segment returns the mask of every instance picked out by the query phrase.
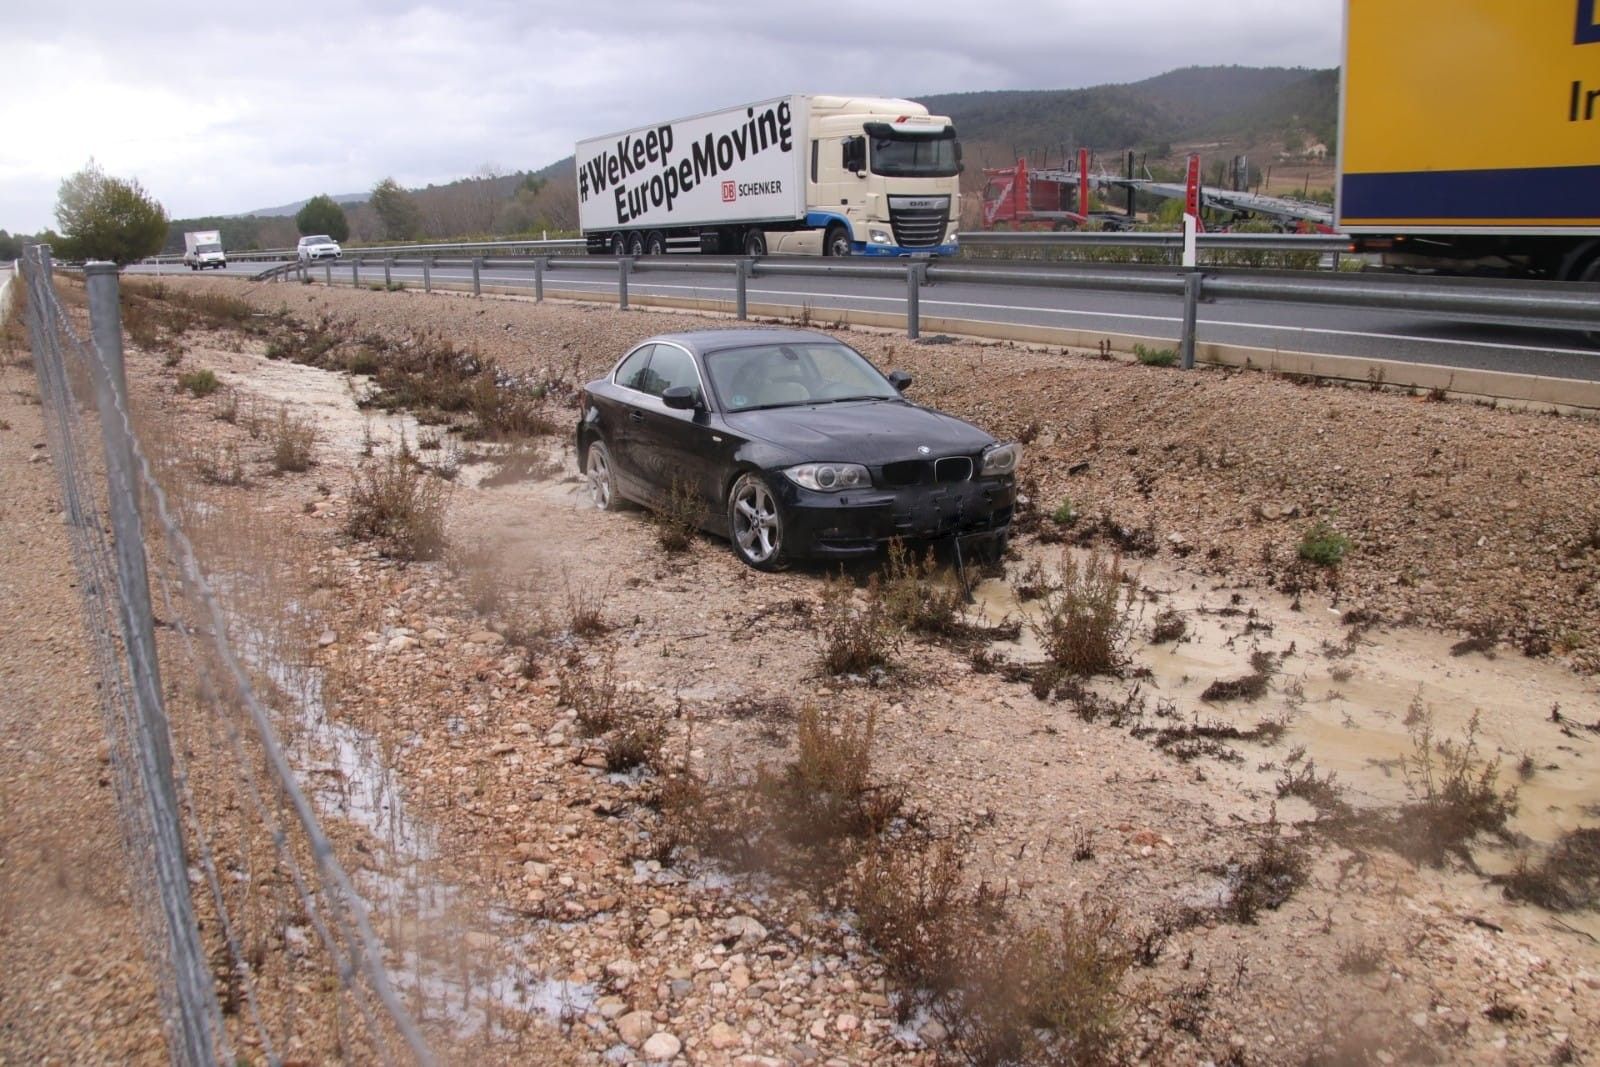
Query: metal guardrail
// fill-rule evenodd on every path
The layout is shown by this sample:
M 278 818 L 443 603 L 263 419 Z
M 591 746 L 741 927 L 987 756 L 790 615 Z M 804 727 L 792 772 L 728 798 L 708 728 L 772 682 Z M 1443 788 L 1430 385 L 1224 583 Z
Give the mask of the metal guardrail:
M 958 239 L 962 247 L 1055 248 L 1152 248 L 1177 251 L 1183 247 L 1183 232 L 1115 231 L 1071 231 L 1049 232 L 1009 231 L 960 232 Z M 1344 235 L 1299 234 L 1202 233 L 1196 235 L 1197 247 L 1202 250 L 1301 252 L 1318 254 L 1351 252 L 1352 240 Z
M 1031 232 L 1027 231 L 977 231 L 959 233 L 956 240 L 965 247 L 984 248 L 1069 249 L 1080 248 L 1129 248 L 1174 251 L 1182 249 L 1182 232 L 1100 231 Z M 489 253 L 519 256 L 586 251 L 584 239 L 560 239 L 438 243 L 344 248 L 344 260 L 360 257 L 366 260 L 405 256 Z M 1338 235 L 1198 233 L 1196 246 L 1203 251 L 1253 251 L 1334 254 L 1351 251 L 1351 239 Z M 229 259 L 243 261 L 295 258 L 296 248 L 228 252 Z M 182 254 L 149 257 L 147 263 L 182 263 Z
M 834 276 L 906 282 L 907 336 L 919 337 L 919 295 L 925 285 L 959 283 L 1145 293 L 1183 299 L 1183 326 L 1180 337 L 1183 366 L 1193 366 L 1197 304 L 1201 301 L 1238 300 L 1328 305 L 1353 308 L 1439 313 L 1456 319 L 1528 327 L 1600 332 L 1600 284 L 1524 282 L 1408 276 L 1250 270 L 1206 267 L 1185 268 L 1075 263 L 1060 265 L 963 262 L 922 258 L 894 261 L 792 257 L 571 257 L 537 256 L 514 259 L 424 257 L 410 260 L 389 256 L 383 258 L 384 285 L 391 285 L 394 267 L 421 265 L 425 290 L 433 289 L 432 270 L 439 267 L 470 268 L 472 293 L 481 295 L 485 272 L 534 269 L 534 299 L 543 300 L 546 275 L 552 271 L 615 271 L 619 306 L 628 307 L 628 279 L 635 273 L 670 272 L 722 273 L 733 276 L 736 315 L 746 318 L 748 279 L 763 276 Z M 256 280 L 314 279 L 317 270 L 290 262 L 259 273 Z M 361 285 L 361 258 L 353 258 L 337 265 L 322 264 L 323 280 L 330 284 L 348 268 L 352 285 Z

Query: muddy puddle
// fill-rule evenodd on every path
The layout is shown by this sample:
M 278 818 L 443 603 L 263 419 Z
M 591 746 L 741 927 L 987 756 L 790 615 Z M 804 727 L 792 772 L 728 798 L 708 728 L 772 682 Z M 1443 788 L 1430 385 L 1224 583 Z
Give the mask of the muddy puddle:
M 519 1016 L 541 1016 L 558 1024 L 593 1011 L 598 987 L 551 975 L 538 960 L 542 923 L 531 923 L 498 909 L 481 907 L 438 870 L 445 861 L 434 828 L 414 813 L 393 766 L 394 753 L 386 751 L 377 736 L 328 716 L 323 694 L 323 673 L 319 668 L 293 663 L 275 651 L 274 642 L 246 633 L 240 645 L 248 662 L 271 680 L 288 707 L 282 733 L 297 774 L 324 819 L 340 819 L 361 832 L 363 860 L 350 874 L 389 956 L 389 978 L 419 1022 L 444 1022 L 459 1039 L 472 1038 L 488 1028 L 498 1036 L 508 1036 L 507 1022 Z
M 1159 561 L 1140 561 L 1128 567 L 1141 585 L 1128 659 L 1151 702 L 1170 701 L 1173 723 L 1224 723 L 1246 731 L 1264 721 L 1282 721 L 1284 736 L 1272 744 L 1229 741 L 1245 760 L 1218 769 L 1247 789 L 1272 791 L 1289 754 L 1300 748 L 1321 774 L 1333 772 L 1353 803 L 1392 804 L 1409 799 L 1401 761 L 1415 753 L 1419 714 L 1431 717 L 1436 740 L 1463 740 L 1475 715 L 1480 752 L 1500 759 L 1500 783 L 1518 788 L 1519 805 L 1511 829 L 1545 845 L 1571 830 L 1600 823 L 1600 686 L 1547 659 L 1530 659 L 1511 647 L 1453 655 L 1454 638 L 1420 629 L 1346 621 L 1345 610 L 1307 595 L 1297 609 L 1289 597 L 1257 589 L 1213 588 Z M 1019 603 L 1007 580 L 987 580 L 976 587 L 971 612 L 982 621 L 1024 620 L 1019 640 L 995 644 L 995 651 L 1018 663 L 1042 659 L 1038 640 L 1027 624 L 1039 618 L 1039 602 Z M 1202 696 L 1212 683 L 1250 675 L 1253 654 L 1269 653 L 1273 665 L 1265 694 L 1254 699 L 1206 700 Z M 1149 642 L 1154 620 L 1163 611 L 1177 612 L 1185 624 L 1182 638 L 1158 645 Z M 1289 817 L 1310 817 L 1310 807 L 1290 798 L 1283 801 Z M 1096 684 L 1106 696 L 1121 696 L 1130 682 Z M 1051 573 L 1060 556 L 1041 549 L 1037 557 Z

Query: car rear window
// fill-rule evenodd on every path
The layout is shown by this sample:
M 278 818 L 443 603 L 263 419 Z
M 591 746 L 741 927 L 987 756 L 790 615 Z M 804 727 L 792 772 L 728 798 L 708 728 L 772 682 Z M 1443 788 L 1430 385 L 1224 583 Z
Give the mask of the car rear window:
M 624 387 L 647 392 L 644 380 L 651 354 L 656 346 L 646 343 L 627 357 L 617 370 L 615 377 L 616 384 Z

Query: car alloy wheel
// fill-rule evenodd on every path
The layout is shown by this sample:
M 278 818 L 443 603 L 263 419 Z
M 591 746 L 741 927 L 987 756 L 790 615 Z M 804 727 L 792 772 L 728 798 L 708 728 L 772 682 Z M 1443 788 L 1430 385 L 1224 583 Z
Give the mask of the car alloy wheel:
M 729 523 L 734 549 L 743 561 L 754 568 L 766 570 L 776 569 L 781 563 L 783 547 L 783 523 L 777 500 L 760 474 L 748 472 L 739 477 L 730 491 L 728 501 Z
M 604 442 L 596 441 L 590 445 L 586 463 L 587 482 L 591 499 L 597 510 L 608 511 L 617 510 L 617 497 L 608 450 Z

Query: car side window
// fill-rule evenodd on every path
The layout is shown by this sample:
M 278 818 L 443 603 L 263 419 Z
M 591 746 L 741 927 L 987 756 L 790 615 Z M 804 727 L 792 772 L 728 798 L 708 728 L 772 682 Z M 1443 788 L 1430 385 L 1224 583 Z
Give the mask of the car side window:
M 648 386 L 648 366 L 652 351 L 658 346 L 652 345 L 643 345 L 624 360 L 616 373 L 615 380 L 617 385 L 646 392 L 651 391 Z
M 644 375 L 645 383 L 637 387 L 655 396 L 660 396 L 669 388 L 684 386 L 693 390 L 697 398 L 701 398 L 700 382 L 692 357 L 682 349 L 670 344 L 659 344 L 654 346 L 654 352 L 648 368 Z

